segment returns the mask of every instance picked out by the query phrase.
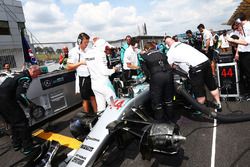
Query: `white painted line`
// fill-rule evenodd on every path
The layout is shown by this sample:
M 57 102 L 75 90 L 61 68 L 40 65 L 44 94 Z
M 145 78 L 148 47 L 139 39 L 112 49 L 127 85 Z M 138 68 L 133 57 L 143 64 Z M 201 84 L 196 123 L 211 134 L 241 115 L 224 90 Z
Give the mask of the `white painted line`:
M 216 148 L 216 142 L 217 128 L 217 121 L 218 120 L 214 119 L 214 123 L 213 134 L 212 144 L 211 159 L 211 167 L 215 167 L 215 162 Z

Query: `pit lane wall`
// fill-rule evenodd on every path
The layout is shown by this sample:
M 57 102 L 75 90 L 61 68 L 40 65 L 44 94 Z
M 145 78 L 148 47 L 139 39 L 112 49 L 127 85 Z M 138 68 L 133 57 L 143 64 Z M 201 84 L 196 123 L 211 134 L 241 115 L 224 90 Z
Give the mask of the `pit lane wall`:
M 30 117 L 30 124 L 31 126 L 49 118 L 78 104 L 82 101 L 80 96 L 79 94 L 75 94 L 75 71 L 57 70 L 52 72 L 51 72 L 41 75 L 37 78 L 33 79 L 29 88 L 27 92 L 27 97 L 33 102 L 37 105 L 41 106 L 45 109 L 45 113 L 37 119 L 35 119 Z M 40 115 L 39 111 L 35 111 L 34 115 L 38 116 Z M 26 112 L 29 113 L 28 109 L 26 109 Z

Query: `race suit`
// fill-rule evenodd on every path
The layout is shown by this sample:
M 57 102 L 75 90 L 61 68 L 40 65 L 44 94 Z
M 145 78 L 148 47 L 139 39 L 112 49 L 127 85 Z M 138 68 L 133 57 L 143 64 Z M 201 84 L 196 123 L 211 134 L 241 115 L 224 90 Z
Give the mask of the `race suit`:
M 109 79 L 109 76 L 113 74 L 116 71 L 112 69 L 108 69 L 107 64 L 106 54 L 104 52 L 104 48 L 101 46 L 96 45 L 96 47 L 93 47 L 87 54 L 85 58 L 90 74 L 91 80 L 91 86 L 96 98 L 98 112 L 103 112 L 106 108 L 106 101 L 109 105 L 110 104 L 112 103 L 112 99 L 115 99 L 116 97 L 114 89 Z M 97 42 L 100 40 L 101 41 L 103 40 L 99 39 Z

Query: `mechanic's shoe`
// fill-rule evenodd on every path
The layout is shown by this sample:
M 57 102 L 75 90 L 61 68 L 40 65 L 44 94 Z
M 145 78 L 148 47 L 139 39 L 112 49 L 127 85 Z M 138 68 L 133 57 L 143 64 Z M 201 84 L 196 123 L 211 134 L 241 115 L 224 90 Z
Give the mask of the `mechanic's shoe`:
M 216 103 L 215 113 L 216 112 L 222 112 L 222 107 L 220 103 Z
M 24 155 L 28 155 L 37 150 L 40 146 L 41 145 L 34 145 L 36 146 L 31 146 L 21 149 L 21 151 Z
M 32 153 L 33 149 L 32 147 L 26 147 L 28 148 L 24 148 L 20 151 L 25 155 L 30 155 L 28 154 Z
M 21 144 L 13 144 L 13 147 L 14 151 L 17 151 L 21 149 L 22 148 Z

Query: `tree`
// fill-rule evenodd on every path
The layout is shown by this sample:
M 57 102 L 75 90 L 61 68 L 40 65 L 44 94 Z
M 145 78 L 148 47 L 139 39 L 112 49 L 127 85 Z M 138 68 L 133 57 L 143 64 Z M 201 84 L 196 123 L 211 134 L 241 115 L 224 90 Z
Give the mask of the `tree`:
M 43 51 L 45 54 L 49 54 L 49 48 L 48 47 L 44 47 L 43 50 Z
M 55 54 L 55 52 L 53 48 L 52 47 L 48 47 L 49 53 L 51 54 Z
M 62 49 L 56 49 L 56 52 L 57 54 L 61 54 L 62 53 Z
M 38 46 L 39 47 L 35 47 L 35 53 L 42 53 L 43 51 L 43 49 L 42 48 Z

